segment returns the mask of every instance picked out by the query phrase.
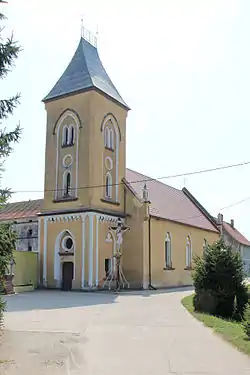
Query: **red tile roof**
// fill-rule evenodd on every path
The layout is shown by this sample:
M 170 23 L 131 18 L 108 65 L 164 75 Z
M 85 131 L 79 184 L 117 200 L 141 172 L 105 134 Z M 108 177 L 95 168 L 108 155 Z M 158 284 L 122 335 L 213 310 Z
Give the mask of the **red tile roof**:
M 0 220 L 13 220 L 32 217 L 35 217 L 39 211 L 40 211 L 43 200 L 41 199 L 37 199 L 39 200 L 33 200 L 18 202 L 10 203 L 6 204 L 3 208 L 0 209 Z
M 225 222 L 223 222 L 223 227 L 226 232 L 234 239 L 241 244 L 248 246 L 250 246 L 250 241 L 247 240 L 236 228 L 232 228 L 232 227 L 229 223 Z
M 126 169 L 126 180 L 128 181 L 129 185 L 138 197 L 142 198 L 143 187 L 145 183 L 145 180 L 148 180 L 147 185 L 149 193 L 149 199 L 151 203 L 150 212 L 152 216 L 163 218 L 173 221 L 180 222 L 180 223 L 208 230 L 218 232 L 216 228 L 206 217 L 196 205 L 186 196 L 182 190 L 179 190 L 156 180 L 152 180 L 151 178 L 129 169 Z

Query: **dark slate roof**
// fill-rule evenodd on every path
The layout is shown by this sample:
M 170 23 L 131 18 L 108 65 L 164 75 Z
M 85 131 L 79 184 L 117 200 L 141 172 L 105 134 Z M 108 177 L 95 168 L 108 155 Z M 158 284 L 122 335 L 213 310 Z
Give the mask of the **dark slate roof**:
M 120 95 L 109 77 L 102 64 L 96 47 L 83 38 L 81 38 L 77 49 L 71 61 L 61 77 L 50 92 L 43 100 L 44 102 L 56 99 L 70 94 L 89 90 L 94 88 L 110 97 L 127 109 L 129 108 Z

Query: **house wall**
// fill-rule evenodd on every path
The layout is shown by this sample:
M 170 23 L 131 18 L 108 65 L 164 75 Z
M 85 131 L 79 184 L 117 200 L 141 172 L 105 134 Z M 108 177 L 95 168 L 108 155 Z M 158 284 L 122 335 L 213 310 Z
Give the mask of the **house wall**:
M 17 235 L 16 248 L 16 250 L 21 251 L 38 251 L 38 219 L 32 220 L 33 219 L 29 219 L 25 221 L 23 220 L 19 222 L 19 221 L 13 224 L 13 230 L 15 230 Z
M 14 251 L 14 255 L 15 263 L 16 263 L 14 267 L 14 277 L 13 282 L 14 286 L 19 286 L 31 284 L 36 288 L 38 284 L 38 253 Z
M 131 190 L 126 189 L 126 215 L 127 213 L 126 223 L 130 228 L 130 230 L 124 234 L 123 255 L 123 267 L 125 275 L 131 286 L 132 287 L 142 287 L 143 283 L 143 247 L 144 225 L 144 217 L 143 204 L 139 202 L 137 198 L 129 191 Z
M 240 251 L 242 258 L 244 266 L 244 269 L 247 276 L 250 276 L 250 246 L 241 245 L 240 247 Z
M 219 239 L 219 233 L 205 230 L 180 224 L 166 220 L 151 218 L 151 256 L 152 262 L 151 266 L 152 274 L 152 285 L 158 287 L 165 287 L 187 285 L 192 285 L 191 270 L 185 270 L 186 262 L 186 240 L 188 235 L 190 236 L 192 245 L 192 254 L 202 255 L 203 249 L 204 239 L 206 239 L 208 243 L 212 243 L 218 239 Z M 171 236 L 172 264 L 173 270 L 164 270 L 165 264 L 165 237 L 167 232 L 169 232 Z
M 223 231 L 223 237 L 224 241 L 227 246 L 231 246 L 234 251 L 240 251 L 240 246 L 239 242 L 234 239 L 231 235 L 224 230 Z

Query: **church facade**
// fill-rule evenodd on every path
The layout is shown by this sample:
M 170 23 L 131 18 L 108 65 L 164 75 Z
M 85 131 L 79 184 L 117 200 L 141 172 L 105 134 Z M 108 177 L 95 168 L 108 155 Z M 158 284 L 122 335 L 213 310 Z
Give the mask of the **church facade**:
M 83 290 L 92 290 L 103 286 L 110 271 L 115 271 L 116 265 L 114 255 L 117 249 L 116 233 L 109 227 L 115 227 L 119 221 L 131 229 L 123 235 L 121 265 L 129 287 L 141 288 L 191 285 L 192 255 L 201 254 L 206 243 L 211 243 L 218 239 L 220 234 L 215 221 L 202 210 L 186 189 L 179 190 L 126 168 L 126 121 L 129 108 L 120 95 L 110 79 L 103 66 L 96 47 L 82 37 L 75 53 L 66 70 L 44 100 L 47 116 L 44 199 L 33 202 L 36 207 L 35 220 L 37 227 L 37 248 L 39 260 L 39 284 L 44 287 Z M 28 209 L 17 217 L 30 223 Z M 3 209 L 0 220 L 10 220 L 7 213 Z M 8 204 L 10 213 L 12 204 Z M 17 219 L 12 213 L 11 219 Z

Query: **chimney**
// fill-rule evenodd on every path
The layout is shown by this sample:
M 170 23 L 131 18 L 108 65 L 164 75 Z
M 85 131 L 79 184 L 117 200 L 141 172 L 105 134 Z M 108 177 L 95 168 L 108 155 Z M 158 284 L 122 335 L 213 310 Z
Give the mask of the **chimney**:
M 234 230 L 234 219 L 231 219 L 231 226 Z
M 222 225 L 223 223 L 223 214 L 219 213 L 218 215 L 217 222 L 218 220 L 218 225 Z

